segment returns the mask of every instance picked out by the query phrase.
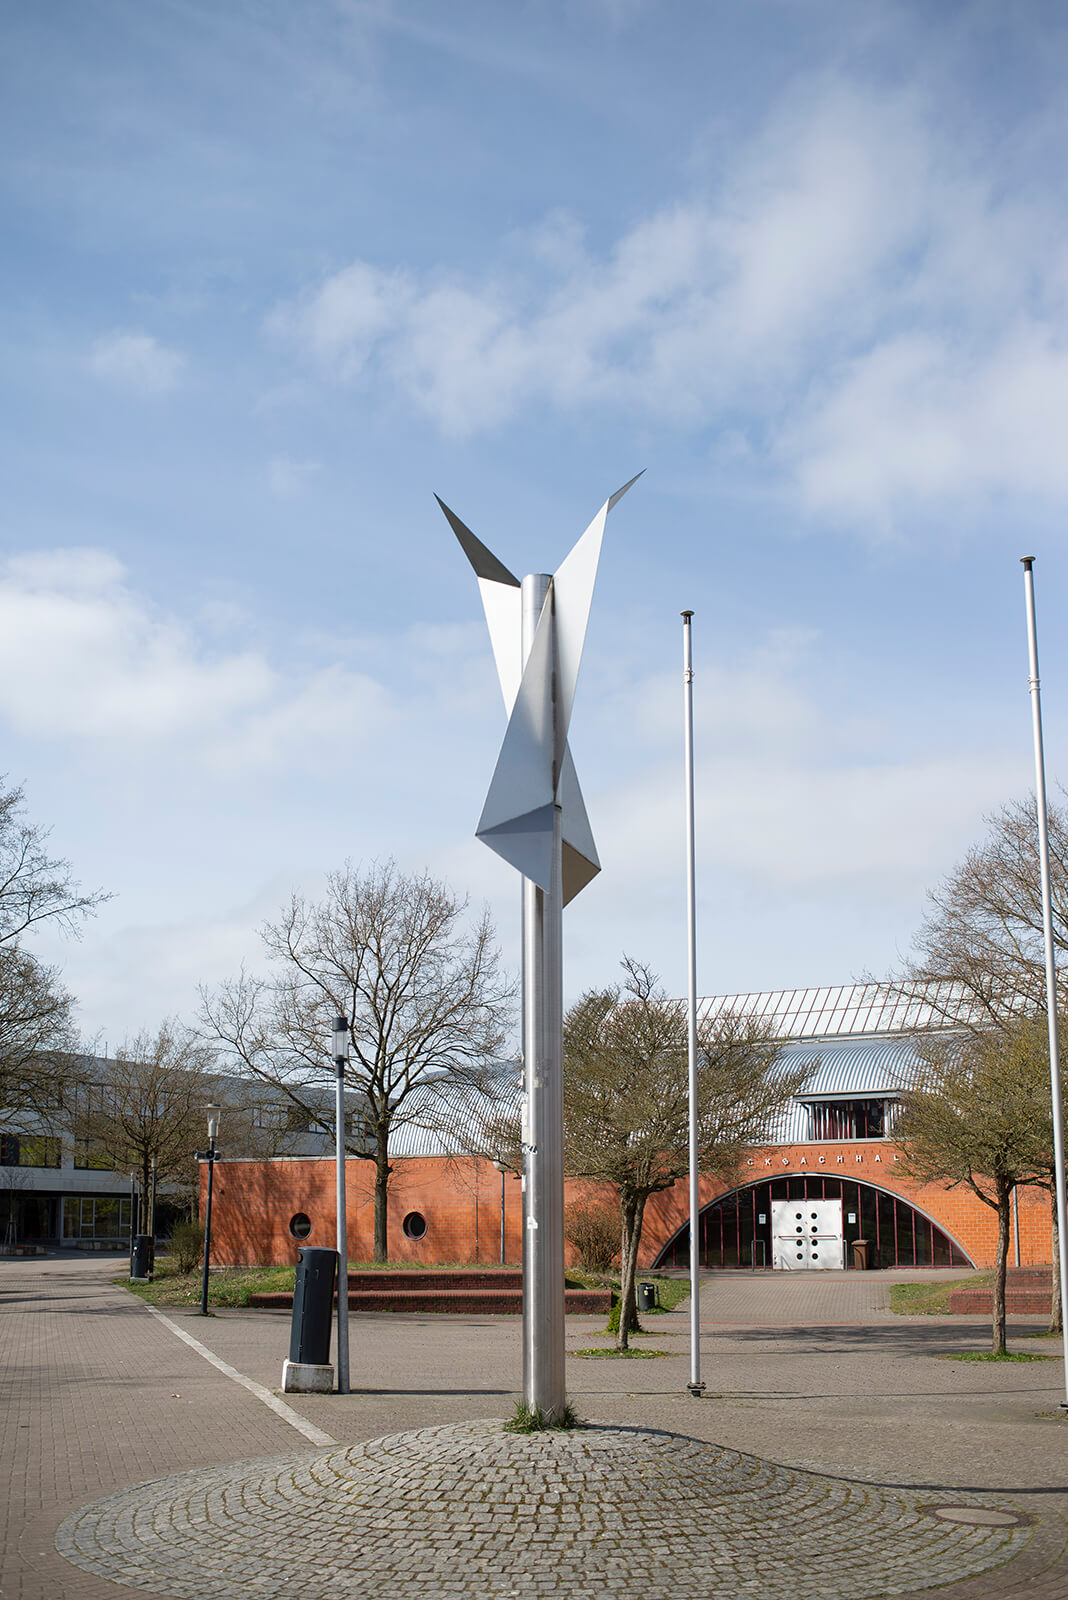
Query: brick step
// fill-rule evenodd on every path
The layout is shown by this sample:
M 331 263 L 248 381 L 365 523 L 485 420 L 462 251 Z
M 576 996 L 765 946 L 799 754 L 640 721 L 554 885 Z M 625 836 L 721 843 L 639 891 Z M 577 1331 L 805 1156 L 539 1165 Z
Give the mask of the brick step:
M 435 1292 L 445 1289 L 484 1290 L 522 1290 L 522 1271 L 506 1269 L 457 1269 L 445 1271 L 392 1270 L 370 1271 L 349 1270 L 349 1288 L 368 1292 L 417 1290 Z
M 402 1290 L 350 1290 L 348 1301 L 350 1310 L 388 1312 L 505 1315 L 522 1314 L 522 1289 L 497 1289 L 471 1290 L 463 1288 L 439 1288 L 435 1290 L 406 1289 Z M 608 1290 L 565 1289 L 565 1314 L 608 1314 L 611 1304 L 611 1294 Z M 256 1308 L 288 1309 L 292 1307 L 293 1295 L 286 1293 L 250 1294 L 249 1305 Z
M 1052 1296 L 1050 1289 L 1032 1291 L 1007 1288 L 1005 1302 L 1006 1314 L 1029 1315 L 1041 1317 L 1050 1317 Z M 949 1309 L 952 1314 L 969 1315 L 981 1314 L 990 1315 L 993 1309 L 993 1296 L 989 1288 L 958 1290 L 950 1296 Z

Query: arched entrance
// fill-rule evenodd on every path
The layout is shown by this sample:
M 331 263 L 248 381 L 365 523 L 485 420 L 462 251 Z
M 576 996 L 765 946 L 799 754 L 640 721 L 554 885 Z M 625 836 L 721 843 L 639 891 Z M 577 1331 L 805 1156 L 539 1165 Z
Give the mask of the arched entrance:
M 736 1189 L 705 1206 L 699 1214 L 700 1265 L 710 1268 L 771 1268 L 782 1255 L 782 1244 L 777 1242 L 783 1202 L 817 1203 L 821 1220 L 840 1217 L 839 1255 L 847 1266 L 852 1264 L 851 1246 L 855 1240 L 868 1240 L 871 1267 L 969 1267 L 974 1264 L 957 1244 L 931 1218 L 898 1196 L 858 1180 L 813 1174 L 786 1175 Z M 656 1258 L 656 1267 L 683 1267 L 689 1264 L 689 1223 L 677 1232 Z M 802 1259 L 800 1251 L 795 1258 L 799 1267 L 816 1267 L 836 1261 L 830 1251 L 820 1260 Z M 792 1251 L 784 1264 L 795 1265 Z

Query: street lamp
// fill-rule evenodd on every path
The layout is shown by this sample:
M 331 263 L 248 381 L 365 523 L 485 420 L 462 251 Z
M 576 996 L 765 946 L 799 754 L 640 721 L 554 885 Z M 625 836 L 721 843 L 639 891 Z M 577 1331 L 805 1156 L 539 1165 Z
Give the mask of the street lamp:
M 349 1024 L 346 1016 L 338 1015 L 334 1020 L 332 1045 L 336 1079 L 336 1215 L 338 1266 L 337 1311 L 338 1394 L 349 1393 L 348 1283 L 347 1252 L 345 1115 L 344 1096 L 345 1072 L 349 1051 Z
M 201 1296 L 201 1314 L 206 1316 L 208 1312 L 208 1285 L 214 1165 L 216 1158 L 216 1144 L 221 1108 L 218 1104 L 210 1104 L 204 1108 L 208 1117 L 208 1148 L 206 1155 L 208 1166 L 208 1185 L 205 1216 L 205 1228 Z

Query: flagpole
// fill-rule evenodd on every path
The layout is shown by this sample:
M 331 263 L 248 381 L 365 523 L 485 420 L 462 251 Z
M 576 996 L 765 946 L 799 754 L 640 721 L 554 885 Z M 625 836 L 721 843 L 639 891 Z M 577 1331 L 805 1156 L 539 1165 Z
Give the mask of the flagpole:
M 1068 1412 L 1068 1319 L 1064 1315 L 1068 1269 L 1068 1203 L 1066 1199 L 1065 1164 L 1063 1137 L 1063 1107 L 1059 1051 L 1055 954 L 1053 938 L 1048 836 L 1048 811 L 1046 791 L 1037 643 L 1037 630 L 1033 570 L 1034 557 L 1023 557 L 1029 653 L 1029 688 L 1031 697 L 1035 763 L 1040 876 L 1043 917 L 1055 1176 L 1065 1393 L 1060 1409 Z
M 687 884 L 688 992 L 687 1014 L 690 1259 L 690 1378 L 687 1388 L 695 1398 L 700 1398 L 705 1389 L 700 1370 L 699 1206 L 697 1083 L 696 972 L 696 882 L 695 849 L 692 670 L 691 611 L 683 611 L 685 768 Z

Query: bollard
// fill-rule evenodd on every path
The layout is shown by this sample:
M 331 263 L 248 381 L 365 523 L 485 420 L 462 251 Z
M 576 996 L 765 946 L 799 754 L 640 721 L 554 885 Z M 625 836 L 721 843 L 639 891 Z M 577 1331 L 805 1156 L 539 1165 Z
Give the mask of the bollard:
M 283 1363 L 283 1392 L 330 1392 L 333 1388 L 333 1368 L 329 1360 L 334 1297 L 338 1258 L 337 1251 L 316 1247 L 302 1247 L 298 1252 L 292 1315 L 289 1359 Z
M 130 1276 L 131 1280 L 149 1281 L 153 1278 L 154 1264 L 154 1240 L 150 1234 L 139 1234 L 134 1237 L 131 1255 Z

